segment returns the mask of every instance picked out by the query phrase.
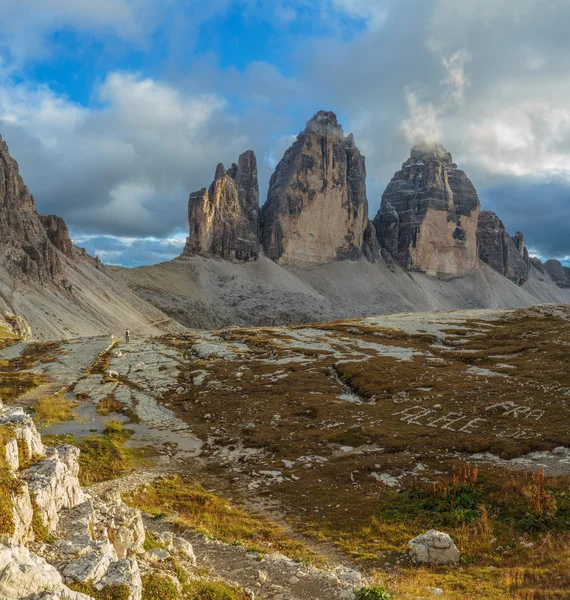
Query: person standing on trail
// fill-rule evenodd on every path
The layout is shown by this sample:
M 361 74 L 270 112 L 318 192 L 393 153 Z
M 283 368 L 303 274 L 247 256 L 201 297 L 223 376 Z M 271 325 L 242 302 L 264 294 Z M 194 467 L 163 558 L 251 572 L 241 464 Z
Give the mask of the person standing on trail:
M 125 340 L 127 343 L 130 342 L 130 333 L 128 329 L 127 328 L 125 335 Z

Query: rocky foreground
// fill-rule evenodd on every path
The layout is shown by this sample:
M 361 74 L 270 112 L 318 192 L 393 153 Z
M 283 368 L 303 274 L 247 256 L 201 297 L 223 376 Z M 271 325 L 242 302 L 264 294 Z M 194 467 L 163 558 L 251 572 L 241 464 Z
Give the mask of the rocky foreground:
M 45 383 L 22 398 L 21 403 L 28 405 L 43 394 L 72 389 L 69 394 L 96 403 L 112 395 L 121 406 L 131 408 L 141 422 L 134 439 L 137 445 L 152 443 L 159 452 L 158 467 L 86 489 L 79 484 L 79 448 L 68 444 L 46 448 L 32 419 L 21 406 L 0 406 L 2 490 L 0 549 L 0 599 L 5 600 L 25 599 L 32 600 L 86 600 L 93 598 L 132 600 L 181 597 L 194 598 L 227 598 L 209 591 L 188 593 L 182 582 L 192 581 L 221 582 L 236 591 L 230 598 L 354 598 L 354 589 L 364 585 L 359 571 L 338 565 L 323 570 L 276 553 L 263 554 L 207 537 L 190 529 L 183 529 L 166 520 L 157 521 L 124 503 L 120 493 L 132 494 L 172 469 L 169 465 L 173 459 L 179 464 L 199 454 L 202 443 L 184 422 L 157 401 L 166 391 L 177 387 L 176 369 L 178 353 L 158 342 L 139 340 L 125 346 L 125 352 L 115 349 L 116 343 L 106 338 L 92 338 L 62 344 L 54 354 L 43 349 L 42 361 L 32 369 L 45 378 Z M 22 360 L 34 345 L 24 342 L 7 346 L 0 354 L 9 362 Z M 108 368 L 104 374 L 88 374 L 102 357 Z M 74 431 L 91 430 L 98 424 L 79 420 Z
M 136 337 L 129 344 L 103 336 L 50 344 L 6 341 L 0 353 L 2 377 L 19 377 L 20 390 L 3 388 L 12 405 L 5 408 L 8 482 L 23 482 L 31 500 L 20 499 L 3 543 L 20 561 L 39 561 L 53 576 L 60 597 L 69 589 L 97 597 L 97 589 L 111 583 L 128 586 L 133 599 L 150 576 L 167 578 L 183 594 L 179 566 L 191 581 L 219 581 L 255 598 L 295 599 L 350 598 L 364 585 L 385 587 L 394 597 L 429 597 L 432 588 L 451 598 L 503 598 L 540 589 L 555 598 L 569 583 L 562 571 L 567 555 L 567 489 L 570 484 L 570 439 L 566 425 L 570 384 L 565 367 L 570 336 L 570 314 L 564 305 L 509 311 L 468 311 L 417 313 L 318 324 L 304 327 L 237 328 L 158 338 Z M 131 466 L 118 480 L 108 479 L 86 489 L 77 484 L 78 451 L 72 446 L 54 444 L 53 434 L 73 437 L 79 447 L 92 435 L 103 436 L 110 417 L 132 432 L 124 448 L 151 450 L 152 463 Z M 240 510 L 252 510 L 282 527 L 279 537 L 266 537 L 266 521 L 256 521 L 244 539 L 219 535 L 191 509 L 192 502 L 216 504 L 216 519 L 253 521 Z M 45 448 L 29 419 L 17 405 L 32 411 L 42 397 L 58 393 L 75 404 L 76 419 L 52 425 L 43 431 L 53 447 Z M 413 564 L 423 558 L 443 565 L 429 570 Z M 524 567 L 526 575 L 509 584 L 512 571 Z M 100 407 L 111 407 L 109 417 L 101 416 Z M 45 594 L 49 590 L 33 588 L 28 594 Z

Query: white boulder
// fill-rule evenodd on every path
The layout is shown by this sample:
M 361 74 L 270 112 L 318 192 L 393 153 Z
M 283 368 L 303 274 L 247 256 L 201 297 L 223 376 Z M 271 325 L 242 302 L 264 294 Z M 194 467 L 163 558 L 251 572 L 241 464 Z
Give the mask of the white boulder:
M 18 471 L 19 467 L 19 453 L 17 441 L 15 438 L 11 438 L 7 443 L 5 449 L 5 458 L 6 464 L 9 469 L 14 472 Z
M 42 558 L 30 553 L 25 546 L 0 546 L 0 599 L 7 600 L 26 598 L 36 595 L 40 597 L 47 592 L 62 592 L 64 585 L 61 576 L 57 570 Z
M 12 432 L 13 437 L 21 444 L 24 460 L 30 460 L 45 457 L 45 449 L 41 440 L 41 437 L 31 417 L 24 413 L 23 407 L 9 407 L 3 406 L 0 402 L 0 424 L 8 426 Z M 11 450 L 13 453 L 13 446 Z
M 45 460 L 39 462 L 21 473 L 26 481 L 31 492 L 34 496 L 38 511 L 49 532 L 55 532 L 59 519 L 59 512 L 65 508 L 72 508 L 85 501 L 86 496 L 82 490 L 78 480 L 79 467 L 78 463 L 79 449 L 69 445 L 64 445 L 57 448 L 47 448 Z
M 138 564 L 136 560 L 124 558 L 112 564 L 108 570 L 105 576 L 95 587 L 100 590 L 109 585 L 127 585 L 130 590 L 130 595 L 129 600 L 141 600 L 142 594 L 142 582 Z
M 145 529 L 140 511 L 130 507 L 123 503 L 120 494 L 116 491 L 110 491 L 99 498 L 94 498 L 94 507 L 95 515 L 94 530 L 96 539 L 103 532 L 107 533 L 110 541 L 113 545 L 119 559 L 137 554 L 143 551 L 145 536 Z
M 458 563 L 460 558 L 460 553 L 449 535 L 432 529 L 426 533 L 422 534 L 411 540 L 408 544 L 408 552 L 410 557 L 413 562 L 421 564 L 438 565 L 453 565 Z

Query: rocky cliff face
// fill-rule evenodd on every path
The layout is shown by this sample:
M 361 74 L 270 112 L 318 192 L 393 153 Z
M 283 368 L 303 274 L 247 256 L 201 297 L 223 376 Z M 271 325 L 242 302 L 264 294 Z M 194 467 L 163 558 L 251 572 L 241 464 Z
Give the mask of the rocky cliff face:
M 543 263 L 543 268 L 559 287 L 564 288 L 570 288 L 570 268 L 565 266 L 559 261 L 555 259 L 551 259 Z
M 524 236 L 518 231 L 513 238 L 508 234 L 502 221 L 494 212 L 486 210 L 480 213 L 477 231 L 477 237 L 480 259 L 511 280 L 518 285 L 524 284 L 528 278 L 531 261 L 524 244 Z
M 476 190 L 464 172 L 458 169 L 451 156 L 441 145 L 417 145 L 412 148 L 410 157 L 392 179 L 382 197 L 381 207 L 374 220 L 380 245 L 405 269 L 422 271 L 434 275 L 460 276 L 468 274 L 476 267 L 478 260 L 476 234 L 480 205 Z
M 188 212 L 189 232 L 184 254 L 189 255 L 196 254 L 215 255 L 227 259 L 246 261 L 257 259 L 259 253 L 258 224 L 259 191 L 256 158 L 252 150 L 240 155 L 238 163 L 226 170 L 221 162 L 217 167 L 214 180 L 210 186 L 190 195 Z
M 17 162 L 10 156 L 7 144 L 0 138 L 0 236 L 1 250 L 11 271 L 15 274 L 21 274 L 34 280 L 45 281 L 56 278 L 63 270 L 60 253 L 70 256 L 72 251 L 72 245 L 65 223 L 61 218 L 54 216 L 43 217 L 37 212 L 33 198 L 19 173 Z
M 345 137 L 334 113 L 321 111 L 312 118 L 293 144 L 285 153 L 270 180 L 267 202 L 262 209 L 262 242 L 266 255 L 276 262 L 286 265 L 301 265 L 313 263 L 324 263 L 349 258 L 356 258 L 361 254 L 364 235 L 368 222 L 368 205 L 366 195 L 366 176 L 365 159 L 356 146 L 352 135 Z

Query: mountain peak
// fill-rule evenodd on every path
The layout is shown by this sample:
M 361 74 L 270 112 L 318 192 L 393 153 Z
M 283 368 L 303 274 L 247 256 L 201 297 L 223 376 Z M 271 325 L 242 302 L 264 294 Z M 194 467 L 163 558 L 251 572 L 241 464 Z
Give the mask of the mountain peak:
M 434 159 L 447 164 L 452 164 L 453 160 L 451 155 L 442 144 L 436 143 L 431 143 L 422 141 L 415 144 L 412 148 L 410 154 L 410 158 L 411 164 L 419 162 L 426 162 Z
M 320 110 L 308 121 L 306 126 L 305 131 L 317 132 L 326 135 L 335 135 L 339 137 L 343 137 L 343 129 L 339 124 L 335 112 Z

